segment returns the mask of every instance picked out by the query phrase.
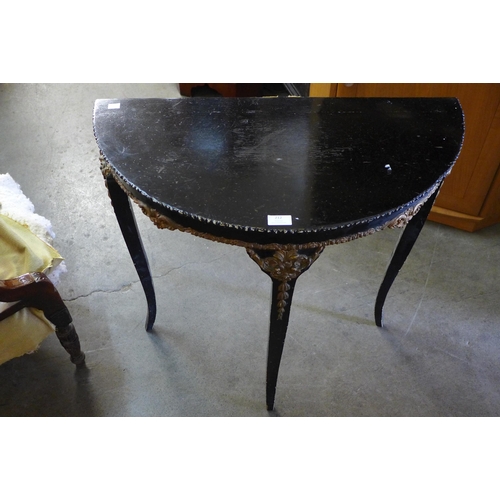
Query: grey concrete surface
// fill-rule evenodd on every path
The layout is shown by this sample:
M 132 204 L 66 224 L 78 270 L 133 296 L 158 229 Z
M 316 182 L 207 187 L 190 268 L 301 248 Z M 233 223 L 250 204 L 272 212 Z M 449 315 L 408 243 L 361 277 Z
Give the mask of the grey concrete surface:
M 204 240 L 184 233 L 159 230 L 135 208 L 154 278 L 159 309 L 153 334 L 143 330 L 147 305 L 115 219 L 99 168 L 98 153 L 92 130 L 92 106 L 96 98 L 151 97 L 178 97 L 177 84 L 0 84 L 0 173 L 10 172 L 40 213 L 50 220 L 56 233 L 55 245 L 65 258 L 68 270 L 58 288 L 73 316 L 87 359 L 86 369 L 75 369 L 54 335 L 48 338 L 36 353 L 12 360 L 0 366 L 0 416 L 319 416 L 500 416 L 500 224 L 473 234 L 428 222 L 389 294 L 385 308 L 385 328 L 377 328 L 372 320 L 375 297 L 400 230 L 387 230 L 350 243 L 327 248 L 318 261 L 298 280 L 278 383 L 275 413 L 265 411 L 265 374 L 271 281 L 248 257 L 243 249 Z

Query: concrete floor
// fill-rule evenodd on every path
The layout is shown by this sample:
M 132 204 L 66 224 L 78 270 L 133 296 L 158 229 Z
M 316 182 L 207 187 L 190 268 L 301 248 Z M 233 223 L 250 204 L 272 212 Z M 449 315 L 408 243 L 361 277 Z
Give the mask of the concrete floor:
M 51 220 L 56 234 L 55 245 L 65 258 L 68 270 L 59 289 L 72 314 L 88 361 L 85 369 L 75 369 L 54 335 L 48 338 L 37 352 L 0 365 L 0 416 L 500 416 L 500 225 L 470 234 L 428 221 L 389 295 L 385 307 L 385 329 L 376 328 L 373 319 L 374 298 L 401 230 L 387 230 L 354 242 L 327 248 L 321 258 L 298 281 L 277 389 L 276 412 L 268 413 L 265 406 L 265 374 L 271 281 L 248 257 L 243 249 L 203 240 L 184 233 L 159 230 L 137 210 L 136 214 L 155 280 L 159 311 L 153 334 L 144 332 L 145 299 L 115 219 L 99 169 L 98 154 L 92 131 L 92 107 L 96 98 L 133 97 L 178 97 L 176 84 L 137 85 L 133 84 L 0 84 L 0 173 L 9 172 L 34 204 L 37 212 Z

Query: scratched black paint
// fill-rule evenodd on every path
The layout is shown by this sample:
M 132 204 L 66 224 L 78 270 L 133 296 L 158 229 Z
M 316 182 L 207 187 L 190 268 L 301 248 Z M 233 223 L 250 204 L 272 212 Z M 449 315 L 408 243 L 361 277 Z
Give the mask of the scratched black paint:
M 463 137 L 463 115 L 459 102 L 452 98 L 407 99 L 353 98 L 196 98 L 192 99 L 132 99 L 96 101 L 94 112 L 94 130 L 99 147 L 118 174 L 125 179 L 135 194 L 181 223 L 220 236 L 252 241 L 258 238 L 264 243 L 272 241 L 293 243 L 318 240 L 310 231 L 318 231 L 326 237 L 336 237 L 353 232 L 346 225 L 354 221 L 363 221 L 358 229 L 377 223 L 413 201 L 447 174 L 459 153 Z M 267 226 L 267 215 L 292 215 L 293 226 L 277 228 Z M 120 102 L 120 109 L 108 109 L 108 104 Z

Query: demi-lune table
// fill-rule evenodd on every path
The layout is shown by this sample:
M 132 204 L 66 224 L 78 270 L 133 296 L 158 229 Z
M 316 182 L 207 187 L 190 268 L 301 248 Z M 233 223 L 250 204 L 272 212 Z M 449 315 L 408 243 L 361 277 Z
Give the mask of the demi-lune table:
M 212 240 L 244 247 L 249 255 L 272 280 L 272 294 L 267 369 L 266 400 L 268 409 L 273 410 L 279 369 L 296 279 L 313 264 L 327 245 L 347 242 L 386 228 L 404 227 L 375 301 L 375 323 L 382 327 L 382 309 L 388 292 L 419 234 L 441 185 L 459 155 L 464 135 L 464 116 L 456 98 L 200 98 L 99 99 L 94 104 L 94 132 L 101 155 L 101 167 L 118 222 L 145 292 L 148 306 L 146 330 L 151 331 L 155 320 L 156 300 L 149 266 L 130 204 L 132 199 L 158 227 L 184 231 Z

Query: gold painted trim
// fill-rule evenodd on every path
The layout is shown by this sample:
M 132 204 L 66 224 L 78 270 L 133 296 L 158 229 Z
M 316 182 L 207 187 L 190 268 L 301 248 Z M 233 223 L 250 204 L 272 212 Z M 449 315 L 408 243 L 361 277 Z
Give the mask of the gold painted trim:
M 282 320 L 288 303 L 290 286 L 289 282 L 295 280 L 316 261 L 326 246 L 325 244 L 319 244 L 311 255 L 302 253 L 296 248 L 287 248 L 283 247 L 276 250 L 272 256 L 263 257 L 253 249 L 249 248 L 246 249 L 249 256 L 253 260 L 258 264 L 262 271 L 269 275 L 273 279 L 279 281 L 278 292 L 276 299 L 277 315 L 277 320 Z

